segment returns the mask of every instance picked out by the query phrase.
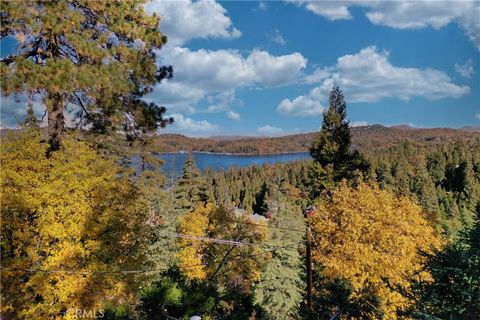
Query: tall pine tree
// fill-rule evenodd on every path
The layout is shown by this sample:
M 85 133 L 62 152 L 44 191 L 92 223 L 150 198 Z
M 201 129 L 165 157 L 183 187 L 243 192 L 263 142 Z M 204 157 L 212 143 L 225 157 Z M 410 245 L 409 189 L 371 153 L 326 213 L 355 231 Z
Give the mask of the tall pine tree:
M 157 29 L 160 18 L 156 15 L 150 16 L 146 14 L 143 0 L 123 1 L 25 1 L 1 2 L 0 11 L 1 26 L 0 37 L 15 37 L 18 44 L 16 53 L 0 59 L 1 90 L 3 94 L 22 93 L 31 95 L 40 94 L 43 98 L 43 104 L 47 111 L 50 152 L 58 149 L 61 145 L 64 129 L 65 119 L 64 115 L 66 106 L 72 104 L 78 106 L 80 118 L 91 124 L 93 129 L 100 130 L 111 124 L 124 129 L 129 137 L 164 126 L 173 120 L 162 118 L 166 108 L 142 101 L 141 96 L 151 91 L 156 83 L 165 78 L 174 75 L 171 67 L 156 67 L 154 50 L 161 48 L 167 39 Z
M 183 171 L 182 175 L 178 180 L 175 191 L 176 208 L 190 210 L 198 203 L 202 202 L 206 203 L 211 198 L 209 189 L 203 176 L 197 167 L 194 159 L 192 153 L 189 153 L 183 167 Z
M 335 86 L 330 93 L 329 98 L 329 107 L 323 116 L 323 121 L 320 133 L 310 148 L 310 153 L 314 161 L 309 173 L 309 192 L 312 198 L 318 196 L 323 189 L 332 187 L 332 182 L 337 182 L 343 179 L 353 179 L 358 172 L 366 172 L 369 167 L 368 163 L 356 150 L 351 152 L 351 134 L 348 120 L 346 118 L 346 105 L 343 94 L 339 87 Z

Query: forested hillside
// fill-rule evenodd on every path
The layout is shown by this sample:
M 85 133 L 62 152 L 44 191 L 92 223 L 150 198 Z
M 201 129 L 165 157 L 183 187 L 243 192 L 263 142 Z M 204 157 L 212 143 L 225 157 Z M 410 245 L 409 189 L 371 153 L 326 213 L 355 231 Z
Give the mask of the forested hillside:
M 176 134 L 162 134 L 154 138 L 152 147 L 152 151 L 159 152 L 196 151 L 223 153 L 256 154 L 270 154 L 286 152 L 296 152 L 307 151 L 316 137 L 316 133 L 307 133 L 270 138 L 264 137 L 236 137 L 192 138 Z M 454 129 L 442 128 L 426 129 L 386 127 L 378 125 L 351 127 L 352 137 L 352 147 L 361 149 L 380 146 L 390 146 L 404 141 L 421 142 L 429 145 L 458 140 L 468 140 L 475 139 L 480 137 L 480 130 Z

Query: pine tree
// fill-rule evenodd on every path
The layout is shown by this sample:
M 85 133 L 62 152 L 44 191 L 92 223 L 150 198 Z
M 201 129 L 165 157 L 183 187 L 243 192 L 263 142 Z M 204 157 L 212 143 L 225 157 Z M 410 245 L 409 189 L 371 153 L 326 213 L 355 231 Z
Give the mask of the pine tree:
M 311 178 L 309 183 L 315 186 L 309 190 L 312 197 L 315 198 L 324 189 L 331 186 L 329 182 L 333 181 L 337 182 L 343 179 L 351 179 L 355 177 L 355 171 L 367 172 L 369 165 L 366 160 L 356 151 L 351 152 L 351 134 L 348 121 L 346 118 L 346 105 L 343 94 L 339 87 L 335 86 L 330 93 L 329 100 L 329 109 L 324 113 L 321 130 L 318 136 L 310 148 L 310 154 L 314 160 L 314 164 L 310 169 Z
M 205 180 L 200 171 L 197 167 L 192 153 L 189 153 L 183 167 L 183 171 L 182 175 L 178 180 L 177 184 L 174 190 L 176 201 L 176 207 L 179 209 L 191 210 L 197 204 L 202 202 L 205 203 L 211 198 L 209 189 Z
M 298 318 L 299 310 L 304 291 L 304 283 L 302 280 L 304 277 L 303 260 L 299 252 L 296 247 L 294 245 L 273 252 L 272 257 L 263 271 L 261 278 L 255 288 L 253 293 L 255 301 L 264 311 L 267 319 L 293 319 Z M 273 192 L 273 196 L 268 201 L 273 213 L 270 225 L 276 228 L 271 229 L 270 243 L 279 247 L 302 242 L 304 232 L 295 230 L 303 230 L 305 227 L 305 222 L 301 213 L 301 209 L 297 206 L 289 204 L 289 201 L 278 187 Z M 289 230 L 277 229 L 280 228 L 290 228 L 294 230 Z
M 172 120 L 162 118 L 166 108 L 151 103 L 147 103 L 139 98 L 151 91 L 156 83 L 164 78 L 172 76 L 173 71 L 171 67 L 156 68 L 154 50 L 161 48 L 167 38 L 158 31 L 159 17 L 155 15 L 150 16 L 146 14 L 141 0 L 128 1 L 117 1 L 13 1 L 3 1 L 0 8 L 1 24 L 0 31 L 1 37 L 14 36 L 18 43 L 18 53 L 4 57 L 0 60 L 1 88 L 3 94 L 22 93 L 31 95 L 38 94 L 42 95 L 44 105 L 47 111 L 50 151 L 58 150 L 62 142 L 65 120 L 64 115 L 66 104 L 73 104 L 78 106 L 80 118 L 92 124 L 93 129 L 101 130 L 106 125 L 112 124 L 125 130 L 130 136 L 164 126 Z
M 333 165 L 338 169 L 340 165 L 344 165 L 349 160 L 350 156 L 351 132 L 350 134 L 349 124 L 346 118 L 346 105 L 343 94 L 337 85 L 331 90 L 329 98 L 329 107 L 323 116 L 323 121 L 320 133 L 310 149 L 311 156 L 322 166 Z
M 428 262 L 425 271 L 431 274 L 432 281 L 423 282 L 417 280 L 411 282 L 415 294 L 408 296 L 416 298 L 415 305 L 410 312 L 409 316 L 416 319 L 454 319 L 463 320 L 480 318 L 480 223 L 477 222 L 472 229 L 463 232 L 459 240 L 440 251 L 426 255 Z

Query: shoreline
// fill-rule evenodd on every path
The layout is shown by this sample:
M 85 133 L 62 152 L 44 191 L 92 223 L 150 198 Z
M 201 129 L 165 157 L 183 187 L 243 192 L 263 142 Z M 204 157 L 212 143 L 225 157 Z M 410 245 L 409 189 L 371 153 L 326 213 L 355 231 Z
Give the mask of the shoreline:
M 197 151 L 185 151 L 181 150 L 183 151 L 167 152 L 151 152 L 154 154 L 159 155 L 166 154 L 164 155 L 171 154 L 189 154 L 187 153 L 191 152 L 194 154 L 202 154 L 219 155 L 240 156 L 277 156 L 282 155 L 299 154 L 306 153 L 304 154 L 309 154 L 309 150 L 301 151 L 293 151 L 277 153 L 237 153 L 219 152 Z

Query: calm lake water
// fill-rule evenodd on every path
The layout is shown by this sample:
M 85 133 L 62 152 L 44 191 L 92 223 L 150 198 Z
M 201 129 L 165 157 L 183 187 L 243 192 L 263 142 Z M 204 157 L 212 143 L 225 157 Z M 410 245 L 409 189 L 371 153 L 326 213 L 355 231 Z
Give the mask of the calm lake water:
M 202 171 L 208 168 L 211 168 L 217 170 L 222 169 L 227 169 L 234 166 L 239 167 L 245 167 L 251 165 L 256 165 L 269 164 L 281 162 L 286 162 L 298 160 L 311 159 L 311 158 L 308 152 L 265 155 L 249 155 L 227 154 L 219 154 L 196 152 L 192 152 L 193 156 L 198 167 Z M 164 161 L 163 170 L 166 175 L 170 177 L 175 177 L 181 174 L 183 165 L 188 155 L 187 153 L 164 153 L 157 155 Z

